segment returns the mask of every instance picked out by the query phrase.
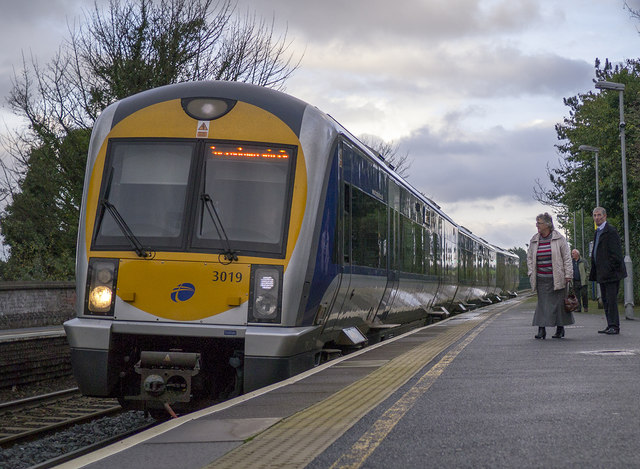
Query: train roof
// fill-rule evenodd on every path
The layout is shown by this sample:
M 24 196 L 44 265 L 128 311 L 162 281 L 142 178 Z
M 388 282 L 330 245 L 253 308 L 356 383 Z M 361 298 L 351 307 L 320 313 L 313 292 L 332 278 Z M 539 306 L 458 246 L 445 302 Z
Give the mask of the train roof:
M 219 81 L 199 81 L 197 82 L 187 82 L 168 85 L 144 91 L 118 101 L 112 125 L 113 127 L 124 118 L 141 109 L 154 104 L 170 100 L 184 98 L 223 98 L 232 99 L 249 103 L 265 109 L 275 115 L 288 125 L 299 136 L 304 111 L 310 104 L 288 94 L 264 87 L 241 82 Z

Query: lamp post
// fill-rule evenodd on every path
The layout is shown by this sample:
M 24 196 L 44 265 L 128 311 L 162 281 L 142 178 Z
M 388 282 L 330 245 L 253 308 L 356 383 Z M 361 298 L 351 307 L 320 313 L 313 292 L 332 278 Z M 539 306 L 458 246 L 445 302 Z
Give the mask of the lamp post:
M 606 81 L 598 81 L 595 85 L 596 88 L 602 90 L 613 90 L 619 92 L 619 104 L 620 122 L 619 126 L 620 130 L 622 170 L 623 196 L 624 229 L 625 245 L 625 254 L 624 261 L 627 272 L 627 276 L 624 280 L 624 292 L 625 314 L 626 319 L 634 319 L 633 306 L 634 306 L 633 289 L 633 269 L 630 254 L 629 228 L 628 213 L 627 188 L 625 144 L 625 127 L 623 103 L 623 96 L 625 88 L 624 84 Z
M 599 199 L 599 188 L 598 165 L 598 158 L 599 148 L 594 146 L 586 145 L 580 145 L 579 148 L 580 151 L 587 151 L 595 153 L 595 168 L 596 190 L 596 206 L 598 207 L 600 206 Z
M 586 255 L 585 251 L 584 236 L 584 215 L 583 208 L 581 208 L 581 231 L 582 247 L 582 251 L 581 251 L 584 257 Z
M 594 146 L 586 145 L 580 145 L 579 148 L 580 151 L 587 151 L 595 153 L 595 168 L 596 190 L 596 207 L 600 207 L 599 196 L 599 185 L 598 160 L 599 148 Z M 594 299 L 598 299 L 599 302 L 601 297 L 600 287 L 598 283 L 593 281 L 592 288 Z M 594 224 L 594 228 L 596 228 L 595 223 Z M 593 284 L 595 284 L 595 289 L 593 285 Z M 592 253 L 589 254 L 592 255 Z

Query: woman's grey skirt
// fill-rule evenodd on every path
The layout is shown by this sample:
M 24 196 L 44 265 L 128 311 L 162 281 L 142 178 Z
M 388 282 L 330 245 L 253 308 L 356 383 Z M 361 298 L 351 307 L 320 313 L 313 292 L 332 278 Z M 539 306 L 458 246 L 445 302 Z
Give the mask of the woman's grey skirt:
M 564 299 L 566 295 L 565 289 L 559 290 L 553 290 L 553 277 L 536 277 L 538 299 L 532 325 L 542 327 L 563 326 L 573 324 L 575 321 L 572 313 L 566 313 L 564 309 Z

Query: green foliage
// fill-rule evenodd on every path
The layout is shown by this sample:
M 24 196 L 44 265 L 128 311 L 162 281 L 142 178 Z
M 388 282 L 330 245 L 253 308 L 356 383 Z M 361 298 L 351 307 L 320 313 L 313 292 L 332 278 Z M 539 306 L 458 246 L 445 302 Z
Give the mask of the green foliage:
M 88 130 L 77 130 L 69 134 L 57 148 L 52 145 L 40 147 L 32 151 L 27 161 L 28 169 L 21 183 L 21 192 L 16 194 L 1 218 L 3 235 L 6 243 L 11 249 L 11 255 L 4 267 L 3 279 L 8 280 L 26 279 L 35 280 L 71 280 L 74 275 L 75 243 L 77 235 L 78 211 L 82 194 L 82 179 L 89 137 Z
M 609 221 L 623 234 L 623 202 L 619 94 L 615 91 L 598 91 L 594 90 L 565 99 L 564 103 L 569 109 L 569 116 L 555 126 L 559 142 L 556 146 L 561 156 L 558 168 L 547 168 L 551 189 L 544 189 L 540 183 L 535 197 L 540 201 L 560 209 L 564 214 L 559 220 L 568 233 L 569 242 L 576 238 L 577 249 L 581 249 L 582 232 L 584 228 L 585 247 L 593 237 L 593 224 L 589 219 L 596 202 L 595 156 L 593 152 L 579 150 L 580 145 L 588 145 L 599 148 L 598 157 L 598 178 L 600 206 L 606 207 Z M 603 64 L 597 60 L 595 66 L 595 80 L 603 80 L 625 84 L 624 99 L 628 208 L 631 251 L 635 273 L 640 265 L 640 244 L 638 240 L 640 233 L 640 192 L 640 152 L 640 59 L 633 59 L 615 67 L 607 61 Z M 634 278 L 636 298 L 639 298 L 640 275 L 635 274 Z M 582 209 L 586 220 L 582 227 L 580 214 Z M 574 215 L 577 221 L 574 226 Z

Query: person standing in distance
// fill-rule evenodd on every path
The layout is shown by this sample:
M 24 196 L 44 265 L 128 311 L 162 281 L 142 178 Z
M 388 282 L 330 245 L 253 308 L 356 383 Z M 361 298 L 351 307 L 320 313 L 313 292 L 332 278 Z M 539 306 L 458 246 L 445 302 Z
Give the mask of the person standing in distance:
M 539 339 L 546 339 L 546 326 L 556 326 L 556 332 L 553 338 L 563 338 L 565 333 L 564 326 L 575 323 L 572 312 L 567 313 L 564 308 L 565 288 L 566 284 L 570 282 L 573 276 L 573 270 L 570 249 L 566 240 L 554 227 L 552 217 L 547 213 L 537 215 L 536 220 L 537 233 L 531 238 L 527 255 L 527 261 L 528 273 L 532 289 L 537 295 L 538 299 L 532 325 L 538 326 L 538 333 L 534 338 Z
M 593 211 L 593 218 L 597 228 L 594 238 L 593 249 L 591 260 L 591 269 L 588 280 L 595 281 L 600 285 L 601 295 L 607 321 L 607 328 L 597 332 L 611 335 L 618 334 L 620 329 L 617 299 L 620 281 L 628 275 L 624 264 L 620 237 L 616 229 L 606 221 L 607 217 L 606 210 L 601 207 L 596 207 Z
M 581 258 L 579 250 L 573 249 L 571 254 L 573 261 L 573 285 L 576 296 L 578 300 L 578 307 L 577 312 L 581 312 L 583 305 L 585 312 L 588 312 L 588 279 L 584 259 Z

